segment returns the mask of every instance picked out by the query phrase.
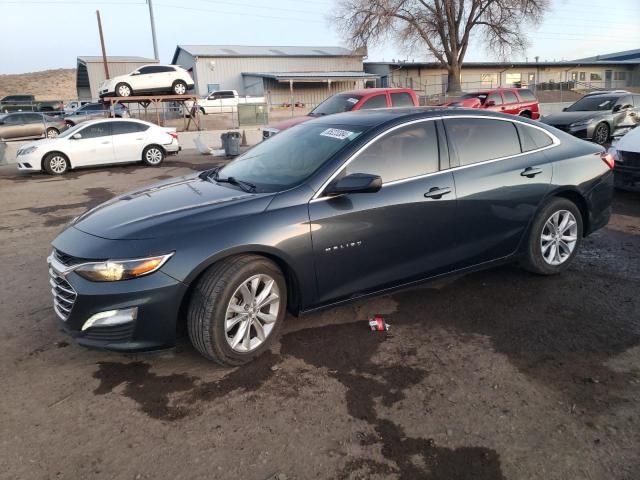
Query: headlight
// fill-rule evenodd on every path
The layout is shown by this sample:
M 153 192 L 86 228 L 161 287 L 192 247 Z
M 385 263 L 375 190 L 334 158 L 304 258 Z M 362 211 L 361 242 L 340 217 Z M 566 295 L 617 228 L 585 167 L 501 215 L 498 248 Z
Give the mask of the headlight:
M 162 267 L 174 253 L 169 254 L 153 257 L 129 260 L 109 260 L 102 262 L 84 264 L 77 267 L 74 271 L 81 276 L 91 281 L 100 282 L 108 282 L 132 279 L 153 273 Z
M 588 125 L 590 123 L 594 121 L 594 119 L 586 119 L 588 120 L 584 120 L 572 123 L 571 125 L 570 123 L 570 127 L 576 127 Z
M 35 152 L 37 149 L 37 147 L 35 146 L 30 146 L 32 147 L 28 147 L 19 149 L 17 154 L 18 156 L 25 155 Z

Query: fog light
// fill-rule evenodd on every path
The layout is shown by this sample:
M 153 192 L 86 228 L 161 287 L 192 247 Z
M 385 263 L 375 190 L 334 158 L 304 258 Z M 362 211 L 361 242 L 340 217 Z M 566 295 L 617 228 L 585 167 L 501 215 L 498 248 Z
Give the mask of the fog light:
M 121 325 L 135 321 L 137 317 L 138 310 L 137 306 L 132 308 L 115 310 L 100 312 L 91 316 L 84 324 L 81 330 L 84 331 L 92 327 L 101 327 Z

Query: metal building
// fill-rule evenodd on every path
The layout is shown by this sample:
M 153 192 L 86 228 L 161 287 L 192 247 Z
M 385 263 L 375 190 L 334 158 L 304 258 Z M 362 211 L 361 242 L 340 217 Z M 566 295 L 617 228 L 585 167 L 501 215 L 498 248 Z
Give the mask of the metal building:
M 79 56 L 77 59 L 76 84 L 77 95 L 79 100 L 96 100 L 98 96 L 99 87 L 106 77 L 102 56 Z M 158 60 L 141 57 L 117 56 L 108 56 L 107 63 L 110 77 L 126 74 L 145 64 L 158 63 Z
M 366 56 L 366 50 L 350 50 L 339 47 L 265 46 L 254 46 L 178 45 L 171 62 L 192 70 L 198 95 L 204 95 L 215 90 L 236 90 L 241 95 L 265 96 L 275 98 L 302 100 L 316 97 L 323 98 L 338 91 L 373 86 L 378 75 L 363 72 L 363 60 Z

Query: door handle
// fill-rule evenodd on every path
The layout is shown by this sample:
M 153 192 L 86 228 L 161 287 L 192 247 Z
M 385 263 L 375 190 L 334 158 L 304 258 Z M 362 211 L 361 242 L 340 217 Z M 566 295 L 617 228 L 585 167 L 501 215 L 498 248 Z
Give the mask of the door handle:
M 108 144 L 111 142 L 109 141 L 105 141 L 101 142 L 101 144 Z
M 428 192 L 424 193 L 424 197 L 426 198 L 439 199 L 443 196 L 448 194 L 452 192 L 451 188 L 447 187 L 442 188 L 436 187 L 432 187 Z
M 535 177 L 537 175 L 542 173 L 542 169 L 537 167 L 526 167 L 520 174 L 521 176 L 531 178 Z

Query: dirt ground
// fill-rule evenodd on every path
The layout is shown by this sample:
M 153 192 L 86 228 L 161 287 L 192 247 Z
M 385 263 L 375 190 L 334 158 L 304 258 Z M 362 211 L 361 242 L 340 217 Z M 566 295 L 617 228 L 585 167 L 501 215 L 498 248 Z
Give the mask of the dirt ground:
M 223 369 L 206 361 L 183 339 L 174 351 L 151 355 L 126 356 L 83 349 L 58 330 L 49 292 L 46 261 L 51 241 L 66 222 L 89 207 L 136 186 L 211 166 L 211 158 L 182 155 L 155 169 L 133 166 L 77 171 L 63 178 L 17 174 L 12 167 L 0 167 L 0 241 L 0 339 L 0 478 L 7 479 L 357 479 L 499 480 L 536 479 L 637 480 L 640 476 L 640 195 L 618 193 L 610 226 L 587 239 L 579 256 L 567 272 L 551 279 L 533 276 L 515 267 L 505 267 L 453 279 L 287 321 L 283 338 L 255 363 L 236 369 Z M 383 313 L 391 325 L 389 335 L 368 331 L 367 316 Z

